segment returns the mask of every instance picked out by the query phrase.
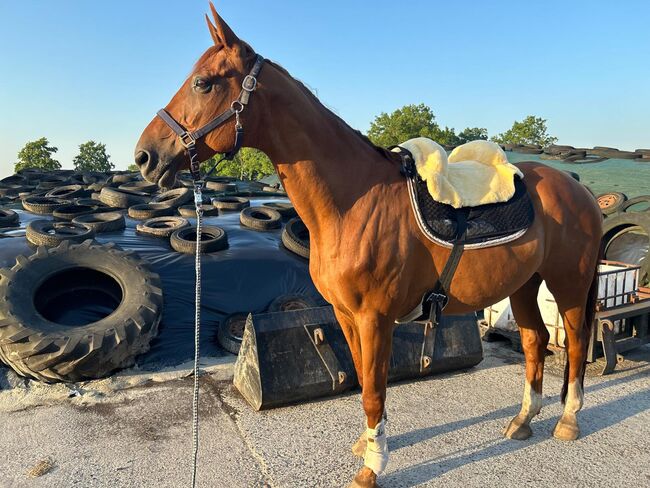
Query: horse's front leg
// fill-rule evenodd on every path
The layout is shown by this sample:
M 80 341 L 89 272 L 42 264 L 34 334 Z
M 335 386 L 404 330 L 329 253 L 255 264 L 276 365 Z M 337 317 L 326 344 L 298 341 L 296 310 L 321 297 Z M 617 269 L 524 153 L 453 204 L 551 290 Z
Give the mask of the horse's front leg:
M 334 307 L 334 312 L 343 332 L 350 350 L 359 384 L 363 390 L 363 370 L 361 348 L 361 343 L 358 329 L 352 317 L 342 308 L 338 307 Z M 364 431 L 352 447 L 352 453 L 359 457 L 363 457 L 365 453 L 367 441 L 366 431 Z
M 386 439 L 385 422 L 384 416 L 387 381 L 392 345 L 393 321 L 375 313 L 355 314 L 354 321 L 358 329 L 361 342 L 361 354 L 363 375 L 362 398 L 363 406 L 366 416 L 367 428 L 365 434 L 366 439 L 364 456 L 364 467 L 360 469 L 350 486 L 369 488 L 377 486 L 376 481 L 377 476 L 383 472 L 388 462 L 388 448 Z M 363 446 L 363 438 L 357 443 Z

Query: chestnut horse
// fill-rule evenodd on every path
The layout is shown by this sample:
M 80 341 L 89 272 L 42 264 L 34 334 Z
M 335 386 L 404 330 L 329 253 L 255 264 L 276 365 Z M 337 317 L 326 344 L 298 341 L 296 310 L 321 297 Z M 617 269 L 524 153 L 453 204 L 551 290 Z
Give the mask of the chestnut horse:
M 349 345 L 362 391 L 362 401 L 368 427 L 352 449 L 364 457 L 365 463 L 350 486 L 376 486 L 376 477 L 385 467 L 389 454 L 383 431 L 388 368 L 395 320 L 413 310 L 425 292 L 432 289 L 451 252 L 431 242 L 420 232 L 411 208 L 406 184 L 393 154 L 377 147 L 325 107 L 282 67 L 266 60 L 240 121 L 245 129 L 245 145 L 259 149 L 269 156 L 291 200 L 310 233 L 310 273 L 318 290 L 332 306 Z M 579 433 L 576 415 L 583 403 L 584 366 L 594 309 L 596 274 L 601 235 L 601 213 L 590 191 L 565 173 L 540 164 L 529 162 L 519 164 L 536 213 L 534 223 L 521 238 L 503 245 L 464 252 L 449 292 L 448 313 L 457 314 L 479 310 L 509 296 L 520 333 L 525 354 L 526 378 L 521 412 L 505 427 L 505 437 L 524 440 L 532 434 L 529 424 L 542 407 L 542 382 L 545 352 L 549 337 L 535 299 L 543 279 L 555 297 L 565 325 L 568 358 L 562 395 L 565 408 L 553 434 L 558 439 L 573 440 Z M 257 59 L 253 49 L 235 35 L 210 4 L 215 24 L 206 16 L 213 43 L 199 59 L 189 77 L 164 109 L 186 129 L 195 130 L 227 109 L 240 93 L 243 81 Z M 184 145 L 160 117 L 155 117 L 142 133 L 134 155 L 145 179 L 168 187 L 173 185 L 177 171 L 189 166 Z M 200 160 L 228 151 L 234 146 L 234 117 L 196 142 Z

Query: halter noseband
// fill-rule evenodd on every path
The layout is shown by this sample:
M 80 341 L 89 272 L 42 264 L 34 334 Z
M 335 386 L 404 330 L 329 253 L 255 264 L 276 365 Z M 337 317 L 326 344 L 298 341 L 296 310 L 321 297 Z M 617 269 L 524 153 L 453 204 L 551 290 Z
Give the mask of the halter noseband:
M 256 89 L 258 76 L 264 62 L 264 58 L 258 54 L 251 70 L 242 81 L 242 89 L 237 99 L 233 101 L 228 109 L 195 131 L 189 131 L 184 128 L 163 108 L 156 113 L 177 135 L 189 154 L 190 160 L 190 172 L 195 185 L 201 180 L 200 169 L 200 163 L 196 146 L 198 140 L 222 125 L 234 115 L 236 119 L 235 128 L 235 142 L 233 148 L 223 156 L 222 160 L 232 160 L 242 146 L 244 130 L 240 122 L 240 114 L 248 104 L 251 93 Z M 216 168 L 217 162 L 208 173 L 212 172 Z

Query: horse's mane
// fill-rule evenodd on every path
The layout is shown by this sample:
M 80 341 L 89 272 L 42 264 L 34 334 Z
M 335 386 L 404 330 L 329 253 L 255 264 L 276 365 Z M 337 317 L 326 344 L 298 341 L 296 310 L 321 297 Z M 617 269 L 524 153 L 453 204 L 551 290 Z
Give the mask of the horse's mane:
M 291 75 L 287 70 L 277 63 L 265 58 L 266 63 L 267 63 L 294 82 L 305 95 L 309 99 L 328 114 L 343 128 L 369 146 L 389 161 L 394 162 L 400 162 L 401 158 L 398 154 L 380 146 L 375 145 L 367 136 L 360 131 L 353 128 L 339 116 L 323 104 L 313 92 L 302 82 Z M 210 46 L 197 61 L 194 66 L 193 71 L 207 64 L 211 58 L 219 50 L 214 46 Z M 248 68 L 252 67 L 255 57 L 255 52 L 247 43 L 241 41 L 245 48 Z
M 268 59 L 265 60 L 265 61 L 297 84 L 301 91 L 312 101 L 325 111 L 337 121 L 340 126 L 351 132 L 351 133 L 391 162 L 401 161 L 401 160 L 398 154 L 380 146 L 375 145 L 367 136 L 360 131 L 353 128 L 339 116 L 321 102 L 311 89 L 310 89 L 302 82 L 294 77 L 284 68 L 280 65 Z

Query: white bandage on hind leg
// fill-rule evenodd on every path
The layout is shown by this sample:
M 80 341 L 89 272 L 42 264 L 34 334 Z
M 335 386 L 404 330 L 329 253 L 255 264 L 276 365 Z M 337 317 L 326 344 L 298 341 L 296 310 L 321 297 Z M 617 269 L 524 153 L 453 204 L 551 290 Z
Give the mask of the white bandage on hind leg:
M 384 470 L 388 462 L 389 454 L 385 429 L 385 420 L 382 416 L 382 419 L 374 429 L 369 427 L 366 429 L 367 443 L 364 459 L 364 465 L 372 470 L 376 475 L 380 475 Z

